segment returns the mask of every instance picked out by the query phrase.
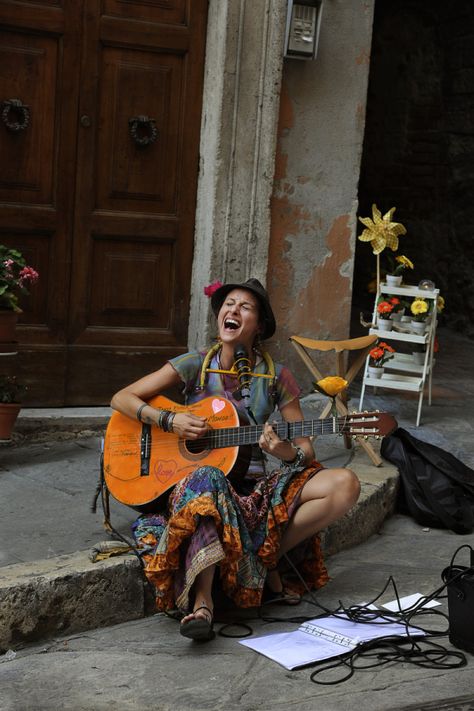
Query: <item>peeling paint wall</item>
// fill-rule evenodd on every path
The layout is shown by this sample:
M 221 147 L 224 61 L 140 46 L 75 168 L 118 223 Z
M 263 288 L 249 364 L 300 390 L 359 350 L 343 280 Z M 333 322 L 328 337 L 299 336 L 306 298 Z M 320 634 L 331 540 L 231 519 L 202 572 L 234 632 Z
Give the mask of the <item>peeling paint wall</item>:
M 370 55 L 374 0 L 332 0 L 324 3 L 318 58 L 314 61 L 285 60 L 283 72 L 276 167 L 271 209 L 271 232 L 267 284 L 277 318 L 278 330 L 270 346 L 273 356 L 288 363 L 304 386 L 309 385 L 309 376 L 288 342 L 288 337 L 297 334 L 322 339 L 347 338 L 349 330 L 356 228 L 357 193 L 365 120 L 365 111 Z

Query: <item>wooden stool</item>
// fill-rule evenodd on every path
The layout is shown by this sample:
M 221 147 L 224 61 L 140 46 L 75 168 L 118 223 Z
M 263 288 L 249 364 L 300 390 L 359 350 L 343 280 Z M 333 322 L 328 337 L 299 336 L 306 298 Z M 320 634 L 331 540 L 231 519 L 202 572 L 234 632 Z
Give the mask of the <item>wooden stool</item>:
M 369 351 L 377 340 L 376 334 L 347 340 L 333 341 L 316 340 L 298 336 L 293 336 L 289 339 L 316 382 L 324 378 L 322 374 L 309 354 L 308 350 L 323 352 L 334 350 L 336 358 L 336 375 L 341 377 L 348 381 L 348 386 L 352 382 L 364 363 Z M 381 466 L 382 460 L 373 448 L 371 444 L 362 437 L 356 436 L 357 440 L 366 452 L 375 466 Z M 347 390 L 345 390 L 336 396 L 335 401 L 337 412 L 342 415 L 348 415 L 347 402 Z M 347 370 L 346 360 L 348 352 L 356 350 L 361 351 Z M 327 417 L 331 409 L 332 402 L 328 402 L 320 414 L 321 419 Z M 346 447 L 351 448 L 351 441 L 349 436 L 344 436 Z

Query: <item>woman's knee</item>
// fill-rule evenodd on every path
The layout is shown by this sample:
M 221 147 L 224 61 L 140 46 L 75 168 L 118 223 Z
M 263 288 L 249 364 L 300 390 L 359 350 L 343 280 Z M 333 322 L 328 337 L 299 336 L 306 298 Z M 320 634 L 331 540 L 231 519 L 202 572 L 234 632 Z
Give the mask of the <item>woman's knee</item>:
M 360 482 L 356 474 L 349 468 L 334 469 L 335 488 L 336 492 L 344 497 L 347 501 L 349 505 L 354 505 L 357 501 L 359 497 L 361 488 L 360 486 Z

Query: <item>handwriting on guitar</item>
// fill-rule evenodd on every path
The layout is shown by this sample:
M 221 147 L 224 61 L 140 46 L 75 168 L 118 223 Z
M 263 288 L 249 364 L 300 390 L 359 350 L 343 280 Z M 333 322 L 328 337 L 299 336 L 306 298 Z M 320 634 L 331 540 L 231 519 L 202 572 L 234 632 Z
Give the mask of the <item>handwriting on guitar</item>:
M 212 422 L 223 421 L 223 422 L 227 421 L 231 419 L 231 415 L 219 415 L 215 414 L 210 416 L 207 419 L 208 422 Z

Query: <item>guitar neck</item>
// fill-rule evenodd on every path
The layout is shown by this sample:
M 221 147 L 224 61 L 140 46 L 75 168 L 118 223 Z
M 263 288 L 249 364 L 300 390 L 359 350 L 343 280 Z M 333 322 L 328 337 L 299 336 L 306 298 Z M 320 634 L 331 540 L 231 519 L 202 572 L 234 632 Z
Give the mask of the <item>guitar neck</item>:
M 310 437 L 318 435 L 337 434 L 343 431 L 347 421 L 345 417 L 339 418 L 332 417 L 324 419 L 308 420 L 296 422 L 280 422 L 272 425 L 273 429 L 282 440 L 288 439 L 292 440 L 299 437 Z M 203 437 L 212 449 L 232 446 L 249 445 L 258 443 L 264 428 L 262 424 L 229 428 L 224 428 L 208 431 Z

